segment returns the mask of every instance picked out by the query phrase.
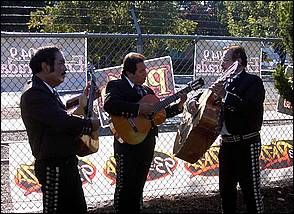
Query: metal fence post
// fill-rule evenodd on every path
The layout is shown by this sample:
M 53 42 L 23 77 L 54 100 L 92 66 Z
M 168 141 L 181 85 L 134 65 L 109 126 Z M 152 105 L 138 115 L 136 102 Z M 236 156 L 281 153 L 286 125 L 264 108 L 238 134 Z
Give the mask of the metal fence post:
M 143 39 L 140 27 L 138 23 L 137 18 L 135 14 L 134 9 L 132 9 L 130 10 L 133 21 L 134 19 L 134 23 L 137 33 L 138 33 L 137 44 L 137 52 L 139 53 L 143 53 Z

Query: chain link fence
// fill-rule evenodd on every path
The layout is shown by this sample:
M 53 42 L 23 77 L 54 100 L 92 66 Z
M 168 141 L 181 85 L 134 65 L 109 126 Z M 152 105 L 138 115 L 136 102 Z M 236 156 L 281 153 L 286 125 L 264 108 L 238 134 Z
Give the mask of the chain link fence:
M 61 33 L 52 34 L 38 33 L 17 33 L 1 32 L 1 178 L 1 191 L 5 199 L 1 198 L 1 210 L 5 212 L 33 210 L 41 210 L 42 206 L 40 190 L 40 186 L 34 174 L 33 159 L 29 146 L 26 131 L 21 119 L 19 104 L 21 93 L 25 84 L 31 77 L 31 72 L 28 65 L 30 58 L 38 47 L 46 45 L 55 45 L 60 47 L 65 57 L 68 70 L 65 81 L 58 88 L 64 102 L 82 92 L 87 78 L 86 67 L 94 66 L 98 85 L 102 92 L 102 97 L 96 103 L 96 110 L 103 111 L 103 92 L 108 81 L 119 77 L 121 64 L 124 56 L 130 52 L 143 52 L 148 62 L 148 84 L 153 87 L 156 93 L 163 99 L 186 87 L 188 83 L 199 77 L 204 79 L 205 85 L 200 90 L 189 92 L 188 97 L 193 96 L 207 88 L 221 75 L 220 62 L 222 55 L 222 48 L 231 44 L 240 44 L 245 47 L 248 57 L 248 72 L 258 75 L 262 78 L 266 92 L 265 106 L 263 125 L 261 132 L 263 146 L 261 155 L 262 185 L 268 185 L 273 181 L 292 178 L 293 174 L 292 164 L 293 160 L 293 117 L 278 111 L 277 106 L 281 100 L 275 87 L 271 73 L 278 63 L 288 64 L 288 59 L 282 51 L 281 39 L 259 38 L 215 37 L 211 36 L 175 35 L 100 34 L 74 33 L 69 34 Z M 178 126 L 182 121 L 182 114 L 167 120 L 159 126 L 159 135 L 152 164 L 144 190 L 144 199 L 173 195 L 196 194 L 210 194 L 218 191 L 218 164 L 217 155 L 219 147 L 216 141 L 202 158 L 196 164 L 191 164 L 176 158 L 173 154 L 173 147 Z M 110 128 L 106 126 L 100 129 L 100 150 L 95 154 L 79 159 L 79 168 L 88 207 L 103 206 L 112 202 L 115 184 L 115 163 L 112 146 L 113 140 Z

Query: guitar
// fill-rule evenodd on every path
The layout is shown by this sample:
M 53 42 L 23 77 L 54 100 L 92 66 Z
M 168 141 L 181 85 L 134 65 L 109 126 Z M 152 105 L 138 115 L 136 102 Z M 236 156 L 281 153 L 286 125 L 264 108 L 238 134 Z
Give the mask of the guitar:
M 95 117 L 98 118 L 98 116 L 93 110 L 94 93 L 96 85 L 96 78 L 94 74 L 93 74 L 91 70 L 89 73 L 91 78 L 91 83 L 89 91 L 88 98 L 83 94 L 77 97 L 75 97 L 67 101 L 66 106 L 71 109 L 72 114 L 86 118 L 91 118 Z M 77 139 L 78 143 L 77 145 L 76 154 L 81 157 L 97 152 L 99 148 L 98 130 L 95 131 L 94 131 L 89 135 L 82 135 Z M 78 105 L 74 110 L 72 109 L 77 103 Z
M 197 162 L 204 154 L 209 148 L 216 139 L 220 132 L 221 125 L 220 120 L 221 110 L 222 104 L 219 99 L 218 96 L 209 89 L 205 89 L 199 98 L 199 105 L 198 109 L 195 113 L 191 114 L 184 108 L 184 120 L 180 125 L 177 133 L 174 145 L 173 152 L 175 156 L 192 164 Z M 232 64 L 216 82 L 220 81 L 226 84 L 227 80 L 242 71 L 244 67 L 242 66 L 237 61 Z
M 132 118 L 127 118 L 119 116 L 111 115 L 110 116 L 112 124 L 111 127 L 113 134 L 118 136 L 125 142 L 129 144 L 133 144 L 133 145 L 141 143 L 146 137 L 153 124 L 158 125 L 164 122 L 166 118 L 166 113 L 164 108 L 173 102 L 177 100 L 182 92 L 187 93 L 193 90 L 197 90 L 205 84 L 202 78 L 200 78 L 191 82 L 183 89 L 173 95 L 170 96 L 161 101 L 154 95 L 149 94 L 144 96 L 138 103 L 150 103 L 154 104 L 154 109 L 155 109 L 154 113 L 151 118 L 147 118 L 139 114 L 138 117 Z

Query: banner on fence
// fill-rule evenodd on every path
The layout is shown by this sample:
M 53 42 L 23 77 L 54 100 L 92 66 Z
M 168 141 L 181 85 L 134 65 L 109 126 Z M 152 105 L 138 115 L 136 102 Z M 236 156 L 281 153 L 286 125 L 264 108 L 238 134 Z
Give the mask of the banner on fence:
M 240 45 L 245 48 L 246 53 L 248 62 L 247 69 L 249 72 L 258 73 L 259 75 L 260 67 L 260 55 L 261 43 L 253 41 L 244 41 L 222 40 L 199 40 L 195 45 L 194 68 L 194 77 L 203 74 L 208 74 L 219 75 L 222 73 L 221 62 L 223 55 L 223 48 L 230 46 L 228 45 L 236 44 Z
M 15 92 L 23 88 L 18 85 L 24 85 L 29 78 L 30 80 L 32 73 L 28 63 L 39 47 L 53 45 L 59 47 L 64 56 L 66 61 L 67 73 L 64 83 L 57 87 L 60 90 L 78 90 L 84 87 L 86 80 L 85 64 L 86 44 L 86 38 L 56 38 L 40 37 L 36 38 L 22 37 L 1 37 L 1 93 L 3 89 Z
M 279 96 L 279 98 L 277 102 L 277 111 L 281 113 L 293 116 L 293 108 L 292 104 L 281 96 Z
M 158 139 L 155 150 L 153 161 L 151 165 L 144 190 L 144 196 L 151 197 L 158 197 L 163 195 L 193 193 L 206 193 L 218 190 L 218 150 L 219 152 L 218 138 L 201 159 L 195 163 L 191 164 L 177 158 L 172 154 L 173 144 L 176 136 L 176 132 L 170 132 L 168 133 L 160 133 Z M 79 159 L 79 165 L 78 165 L 87 203 L 93 205 L 106 201 L 112 200 L 115 188 L 115 179 L 116 175 L 112 144 L 113 140 L 113 136 L 104 136 L 100 138 L 100 150 L 96 153 Z M 9 150 L 10 154 L 9 158 L 10 162 L 9 170 L 10 175 L 11 195 L 13 206 L 16 212 L 36 211 L 42 209 L 42 195 L 40 191 L 40 186 L 34 173 L 33 158 L 30 151 L 28 142 L 24 143 L 10 144 Z M 280 140 L 273 139 L 269 142 L 263 142 L 260 158 L 261 175 L 262 181 L 271 181 L 293 177 L 293 136 L 281 136 Z M 273 130 L 274 128 L 267 127 Z M 171 140 L 166 141 L 167 138 Z
M 289 101 L 283 98 L 284 97 L 280 95 L 278 100 L 277 103 L 277 110 L 278 112 L 293 116 L 293 104 Z M 293 85 L 293 65 L 288 65 L 285 70 L 285 77 L 289 79 L 289 82 L 292 82 Z
M 161 99 L 174 94 L 175 87 L 171 57 L 169 56 L 162 57 L 146 60 L 144 62 L 146 66 L 147 76 L 146 80 L 144 84 L 148 86 L 153 89 L 157 97 Z M 119 79 L 122 71 L 122 66 L 118 66 L 112 67 L 102 69 L 98 69 L 94 71 L 96 76 L 97 81 L 100 85 L 98 86 L 101 91 L 101 96 L 98 100 L 98 106 L 100 122 L 102 127 L 104 128 L 109 126 L 109 115 L 104 111 L 103 107 L 104 103 L 106 86 L 108 82 L 112 80 Z

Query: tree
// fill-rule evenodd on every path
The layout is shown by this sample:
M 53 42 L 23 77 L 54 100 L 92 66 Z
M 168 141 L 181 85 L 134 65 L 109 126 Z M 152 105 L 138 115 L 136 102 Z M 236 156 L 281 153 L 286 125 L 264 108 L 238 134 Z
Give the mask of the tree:
M 223 22 L 227 22 L 229 32 L 234 36 L 244 36 L 267 37 L 281 37 L 283 40 L 283 45 L 279 44 L 274 44 L 274 46 L 281 58 L 282 63 L 273 73 L 273 77 L 275 82 L 275 86 L 280 94 L 282 96 L 293 104 L 293 82 L 285 76 L 285 67 L 283 64 L 286 56 L 286 52 L 289 54 L 291 63 L 293 63 L 293 1 L 257 1 L 253 2 L 239 1 L 226 1 L 225 3 L 228 16 L 223 18 Z
M 36 28 L 43 32 L 96 32 L 119 33 L 130 33 L 135 32 L 132 18 L 130 14 L 130 9 L 136 8 L 136 14 L 142 29 L 142 33 L 162 34 L 190 34 L 196 29 L 196 23 L 193 21 L 186 20 L 180 17 L 179 5 L 177 1 L 58 1 L 52 6 L 48 6 L 43 10 L 39 10 L 35 12 L 31 13 L 31 18 L 29 24 L 30 29 Z
M 293 66 L 293 2 L 286 1 L 284 2 L 280 2 L 277 13 L 278 15 L 278 28 L 280 29 L 279 34 L 283 39 L 284 41 L 284 45 L 286 48 L 290 56 L 292 65 Z M 273 72 L 273 76 L 275 81 L 275 86 L 278 90 L 279 94 L 285 99 L 290 102 L 292 107 L 293 107 L 293 68 L 292 69 L 292 74 L 290 74 L 290 78 L 285 74 L 286 69 L 285 66 L 281 65 Z
M 31 18 L 29 24 L 29 29 L 36 29 L 42 32 L 92 32 L 115 33 L 125 34 L 130 33 L 136 33 L 135 27 L 130 12 L 131 9 L 135 9 L 135 13 L 137 17 L 142 33 L 163 34 L 193 34 L 197 25 L 196 21 L 187 20 L 181 17 L 181 13 L 178 1 L 57 1 L 52 5 L 46 6 L 43 10 L 39 10 L 31 13 Z M 144 41 L 144 49 L 150 51 L 143 53 L 148 56 L 163 49 L 170 51 L 174 49 L 182 52 L 187 47 L 188 43 L 178 45 L 175 41 L 167 40 L 163 41 L 157 40 Z M 105 55 L 104 50 L 97 44 L 92 39 L 87 40 L 92 44 L 92 47 L 97 47 L 89 58 L 95 58 L 96 62 Z M 113 52 L 111 57 L 115 64 L 121 63 L 121 56 L 114 56 L 113 53 L 117 53 L 125 44 L 116 41 L 111 48 Z
M 109 32 L 118 33 L 116 32 L 124 33 L 131 30 L 132 26 L 128 24 L 132 21 L 128 11 L 130 2 L 126 1 L 108 1 L 110 2 L 102 1 L 97 2 L 95 1 L 59 1 L 54 3 L 51 5 L 47 5 L 43 10 L 39 10 L 31 13 L 31 18 L 28 26 L 31 29 L 36 29 L 42 32 Z
M 231 35 L 235 36 L 239 36 L 252 37 L 252 36 L 259 37 L 277 37 L 277 27 L 272 23 L 277 23 L 277 18 L 276 14 L 277 2 L 269 1 L 256 1 L 252 2 L 248 1 L 225 1 L 226 11 L 227 16 L 222 17 L 224 22 L 227 23 L 228 29 Z
M 278 65 L 273 75 L 275 82 L 275 86 L 279 92 L 280 95 L 286 100 L 290 102 L 293 107 L 293 67 L 292 70 L 292 77 L 290 73 L 289 76 L 289 78 L 285 73 L 285 66 L 283 65 Z
M 226 24 L 221 22 L 221 18 L 222 14 L 225 14 L 221 11 L 223 11 L 225 7 L 223 1 L 181 1 L 180 3 L 180 7 L 183 13 L 183 17 L 189 20 L 193 20 L 197 22 L 198 23 L 197 28 L 195 32 L 195 34 L 202 35 L 213 35 L 220 36 L 229 35 L 227 29 Z
M 278 27 L 279 31 L 278 35 L 284 39 L 284 44 L 293 62 L 293 2 L 291 1 L 281 1 L 280 3 L 279 1 L 279 6 L 277 11 L 278 19 Z

